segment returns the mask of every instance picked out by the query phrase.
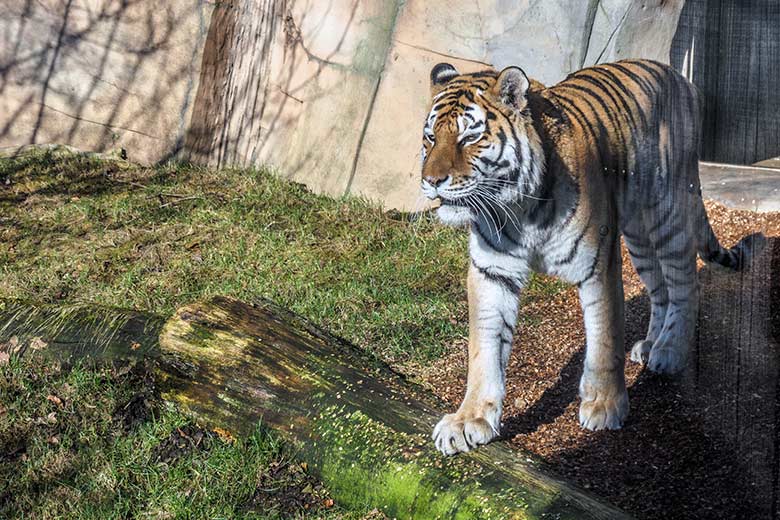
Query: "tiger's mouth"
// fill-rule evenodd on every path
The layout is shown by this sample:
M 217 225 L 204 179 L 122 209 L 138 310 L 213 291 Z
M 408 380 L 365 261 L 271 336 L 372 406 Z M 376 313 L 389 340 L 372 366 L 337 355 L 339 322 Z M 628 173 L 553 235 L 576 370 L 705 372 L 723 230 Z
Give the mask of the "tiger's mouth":
M 467 203 L 466 203 L 464 199 L 448 199 L 440 196 L 441 206 L 448 206 L 465 207 L 469 207 Z

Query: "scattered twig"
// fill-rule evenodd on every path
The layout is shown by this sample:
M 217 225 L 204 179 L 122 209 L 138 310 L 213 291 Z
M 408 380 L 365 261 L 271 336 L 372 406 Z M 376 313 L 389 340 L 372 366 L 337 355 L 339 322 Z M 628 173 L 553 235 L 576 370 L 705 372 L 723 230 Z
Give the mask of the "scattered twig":
M 201 199 L 202 201 L 202 196 L 184 196 L 184 197 L 177 199 L 179 200 L 170 201 L 166 203 L 160 205 L 160 208 L 178 204 L 179 203 L 188 200 Z

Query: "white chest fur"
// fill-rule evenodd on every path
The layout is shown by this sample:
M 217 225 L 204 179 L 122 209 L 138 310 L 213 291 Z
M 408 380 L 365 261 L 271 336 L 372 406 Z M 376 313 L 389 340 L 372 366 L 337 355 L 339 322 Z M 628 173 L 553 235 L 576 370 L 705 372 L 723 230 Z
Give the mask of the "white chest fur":
M 527 241 L 504 251 L 498 251 L 478 235 L 472 232 L 470 240 L 470 253 L 472 261 L 479 267 L 484 268 L 497 275 L 510 276 L 530 270 L 541 273 L 556 276 L 569 283 L 577 283 L 589 274 L 594 267 L 599 253 L 599 243 L 600 235 L 587 227 L 570 227 L 545 233 L 530 229 L 525 235 Z

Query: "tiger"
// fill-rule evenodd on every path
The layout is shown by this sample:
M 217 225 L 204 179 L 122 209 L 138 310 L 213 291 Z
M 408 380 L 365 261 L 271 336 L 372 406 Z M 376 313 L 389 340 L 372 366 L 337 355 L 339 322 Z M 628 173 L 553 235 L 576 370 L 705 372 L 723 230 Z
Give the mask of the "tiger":
M 427 198 L 441 202 L 435 212 L 444 225 L 468 227 L 470 261 L 467 276 L 469 334 L 467 382 L 463 400 L 456 412 L 444 415 L 431 433 L 437 449 L 446 455 L 466 452 L 499 437 L 506 371 L 515 330 L 521 291 L 533 272 L 555 276 L 578 287 L 586 338 L 583 369 L 579 385 L 579 424 L 587 430 L 620 429 L 628 417 L 629 402 L 625 379 L 624 308 L 620 238 L 624 239 L 633 264 L 649 296 L 651 310 L 647 335 L 630 349 L 630 359 L 659 374 L 676 374 L 684 368 L 696 326 L 698 309 L 697 252 L 704 261 L 734 270 L 744 269 L 766 243 L 761 232 L 745 237 L 731 249 L 723 248 L 711 228 L 702 199 L 698 170 L 703 111 L 698 89 L 674 69 L 659 62 L 639 59 L 600 64 L 574 72 L 551 88 L 531 79 L 517 66 L 462 74 L 451 64 L 441 62 L 430 71 L 431 107 L 423 126 L 421 190 Z

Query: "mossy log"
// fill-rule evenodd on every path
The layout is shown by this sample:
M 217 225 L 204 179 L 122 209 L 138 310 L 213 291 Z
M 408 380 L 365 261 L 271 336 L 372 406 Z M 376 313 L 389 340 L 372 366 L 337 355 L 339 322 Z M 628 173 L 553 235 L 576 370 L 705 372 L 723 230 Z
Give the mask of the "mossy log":
M 54 307 L 35 308 L 16 302 L 0 302 L 0 342 L 13 334 L 21 338 L 41 337 L 49 353 L 67 357 L 126 358 L 142 353 L 156 358 L 156 374 L 163 397 L 178 404 L 202 423 L 241 435 L 252 432 L 259 424 L 279 431 L 298 448 L 299 457 L 315 470 L 339 503 L 350 506 L 379 508 L 392 518 L 537 518 L 584 519 L 629 518 L 624 514 L 550 475 L 524 454 L 499 441 L 457 457 L 445 458 L 435 450 L 429 434 L 445 407 L 427 392 L 390 370 L 387 366 L 266 300 L 252 305 L 219 297 L 181 308 L 163 324 L 157 316 L 98 308 L 70 307 L 60 312 Z
M 207 422 L 241 434 L 251 431 L 258 422 L 282 432 L 300 447 L 300 456 L 315 469 L 340 503 L 358 506 L 371 505 L 381 509 L 392 518 L 565 518 L 578 519 L 627 518 L 622 513 L 549 476 L 523 454 L 498 441 L 462 456 L 446 458 L 435 450 L 429 434 L 445 408 L 429 394 L 355 348 L 267 301 L 249 305 L 225 297 L 180 308 L 165 325 L 160 336 L 161 350 L 160 377 L 165 396 Z

